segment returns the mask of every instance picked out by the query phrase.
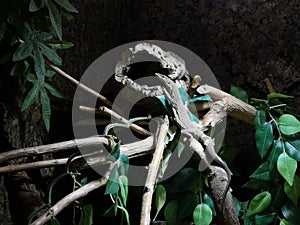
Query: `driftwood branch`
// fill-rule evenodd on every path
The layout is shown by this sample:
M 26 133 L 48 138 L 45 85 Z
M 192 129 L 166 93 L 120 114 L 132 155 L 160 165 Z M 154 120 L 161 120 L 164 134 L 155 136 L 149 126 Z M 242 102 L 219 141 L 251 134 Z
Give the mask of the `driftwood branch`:
M 13 172 L 24 171 L 34 169 L 52 167 L 66 164 L 68 160 L 68 158 L 64 158 L 62 159 L 57 159 L 41 161 L 34 162 L 23 164 L 15 164 L 2 167 L 0 167 L 0 174 L 3 173 L 8 173 Z
M 35 156 L 48 153 L 50 152 L 54 153 L 64 151 L 78 147 L 89 146 L 95 146 L 101 144 L 110 145 L 109 140 L 103 137 L 99 138 L 100 137 L 90 137 L 92 138 L 79 139 L 71 141 L 58 143 L 49 145 L 44 145 L 40 146 L 21 149 L 5 152 L 0 154 L 0 158 L 3 161 L 28 156 Z M 120 153 L 126 155 L 130 158 L 133 158 L 148 154 L 155 148 L 155 144 L 153 136 L 151 136 L 143 140 L 123 145 L 120 146 Z M 64 159 L 58 159 L 35 162 L 23 164 L 15 165 L 11 165 L 0 167 L 0 173 L 16 172 L 18 171 L 49 167 L 52 167 L 60 165 L 66 164 L 68 159 L 66 158 Z M 88 168 L 91 166 L 97 166 L 102 165 L 107 162 L 107 153 L 103 152 L 104 153 L 95 152 L 88 155 L 84 155 L 84 160 L 82 156 L 74 158 L 71 163 L 71 168 L 78 170 L 83 170 Z M 11 152 L 15 152 L 15 154 L 8 154 Z M 77 146 L 73 143 L 77 143 L 80 145 Z
M 220 200 L 219 202 L 218 199 L 221 199 L 224 192 L 224 190 L 228 181 L 227 180 L 226 176 L 227 178 L 226 172 L 222 168 L 214 166 L 210 167 L 211 174 L 209 178 L 209 184 L 212 189 L 211 194 L 212 192 L 212 197 L 214 201 L 215 208 L 217 213 L 217 215 L 223 215 L 217 217 L 218 223 L 220 225 L 229 225 L 233 224 L 238 225 L 240 224 L 236 213 L 235 206 L 233 202 L 231 192 L 229 191 L 226 196 L 225 203 L 223 206 Z
M 109 172 L 107 172 L 105 176 L 102 178 L 98 180 L 93 181 L 85 185 L 73 192 L 67 195 L 50 208 L 41 216 L 30 225 L 43 225 L 53 217 L 55 216 L 65 208 L 76 200 L 87 195 L 89 193 L 93 191 L 106 184 L 108 178 Z
M 163 157 L 163 153 L 165 148 L 165 141 L 167 134 L 169 126 L 169 122 L 167 116 L 166 116 L 164 120 L 163 124 L 159 125 L 159 132 L 158 134 L 156 147 L 153 156 L 152 160 L 150 164 L 145 186 L 145 191 L 143 195 L 142 207 L 141 214 L 140 225 L 149 225 L 151 221 L 150 214 L 151 216 L 151 207 L 154 188 L 157 178 L 159 171 L 160 165 Z
M 76 148 L 91 146 L 99 146 L 99 144 L 110 145 L 110 143 L 108 139 L 104 137 L 94 136 L 96 137 L 92 137 L 81 139 L 76 139 L 68 141 L 52 144 L 38 146 L 34 147 L 30 147 L 14 150 L 8 151 L 0 154 L 0 164 L 7 161 L 8 160 L 10 160 L 22 157 L 27 157 L 40 155 L 44 154 L 60 152 L 65 151 Z
M 207 85 L 203 85 L 197 88 L 197 92 L 201 94 L 208 94 L 212 99 L 216 101 L 220 101 L 220 100 L 225 102 L 225 106 L 224 110 L 231 116 L 236 118 L 247 123 L 252 124 L 254 118 L 256 113 L 256 109 L 252 106 L 236 98 L 229 94 L 211 86 Z

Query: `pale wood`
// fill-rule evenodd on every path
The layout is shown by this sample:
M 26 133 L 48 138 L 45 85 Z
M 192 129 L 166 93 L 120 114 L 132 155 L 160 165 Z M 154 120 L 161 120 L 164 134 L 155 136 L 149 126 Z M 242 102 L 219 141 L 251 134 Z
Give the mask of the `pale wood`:
M 32 223 L 30 224 L 33 225 L 43 225 L 53 217 L 54 217 L 65 208 L 69 205 L 76 200 L 85 196 L 89 193 L 97 189 L 102 186 L 104 186 L 107 182 L 108 176 L 108 172 L 103 178 L 90 182 L 71 193 L 67 195 L 50 208 L 41 216 Z
M 80 139 L 76 139 L 68 141 L 57 143 L 33 147 L 29 147 L 0 153 L 0 163 L 2 163 L 8 160 L 14 159 L 22 157 L 27 157 L 39 155 L 44 154 L 60 152 L 70 150 L 70 149 L 83 147 L 90 146 L 97 146 L 100 144 L 109 145 L 110 143 L 108 139 L 104 137 L 94 136 L 96 137 L 92 137 Z
M 158 127 L 159 131 L 157 139 L 157 143 L 153 156 L 152 160 L 149 166 L 149 169 L 145 185 L 145 191 L 143 195 L 142 207 L 141 214 L 140 225 L 149 225 L 151 221 L 150 214 L 151 216 L 151 208 L 152 200 L 154 189 L 154 187 L 157 181 L 160 165 L 163 157 L 163 153 L 165 148 L 165 141 L 167 134 L 169 126 L 169 122 L 167 116 L 166 116 L 163 123 Z
M 246 103 L 241 100 L 236 98 L 229 94 L 211 86 L 207 85 L 203 85 L 197 88 L 197 92 L 201 94 L 207 94 L 214 100 L 219 101 L 217 100 L 225 101 L 225 108 L 224 108 L 229 115 L 243 121 L 247 123 L 252 124 L 254 118 L 256 113 L 256 108 Z
M 144 155 L 150 154 L 155 147 L 155 144 L 153 136 L 151 136 L 143 140 L 123 145 L 120 146 L 120 154 L 126 155 L 130 158 L 138 157 Z M 23 164 L 11 165 L 0 167 L 0 174 L 2 173 L 15 172 L 19 171 L 35 169 L 49 167 L 53 167 L 65 164 L 67 163 L 68 158 L 63 159 L 58 159 L 42 161 L 35 162 Z M 75 157 L 72 161 L 72 166 L 76 167 L 79 170 L 83 170 L 88 168 L 92 166 L 98 166 L 103 164 L 108 163 L 107 158 L 107 153 L 103 152 L 102 153 L 98 152 L 94 152 L 87 155 L 83 155 Z M 26 149 L 21 151 L 15 150 L 19 153 L 27 154 Z M 29 148 L 29 151 L 32 151 L 32 148 L 37 148 L 41 149 L 42 146 L 35 147 Z M 37 154 L 33 154 L 35 155 L 44 154 L 36 150 Z M 5 152 L 1 154 L 9 153 L 10 152 Z M 55 144 L 59 145 L 62 143 L 57 143 Z M 84 162 L 78 161 L 82 159 Z M 20 158 L 24 156 L 19 155 Z
M 65 72 L 58 67 L 54 65 L 47 60 L 45 60 L 48 66 L 60 75 L 64 77 L 79 87 L 91 94 L 98 98 L 101 101 L 110 106 L 112 106 L 112 102 L 109 100 L 104 96 L 93 90 L 85 85 L 81 83 Z
M 107 108 L 108 107 L 102 106 L 99 109 L 100 112 L 104 112 L 110 115 L 114 118 L 120 122 L 124 124 L 129 124 L 129 121 L 123 117 L 112 110 Z M 151 132 L 133 123 L 131 125 L 130 123 L 130 128 L 131 128 L 137 132 L 143 135 L 149 136 L 150 134 L 151 136 Z
M 0 167 L 0 174 L 3 173 L 15 172 L 41 168 L 52 167 L 60 165 L 63 165 L 67 163 L 68 158 L 64 158 L 62 159 L 57 159 L 49 160 L 34 162 L 23 164 L 10 165 L 2 167 Z

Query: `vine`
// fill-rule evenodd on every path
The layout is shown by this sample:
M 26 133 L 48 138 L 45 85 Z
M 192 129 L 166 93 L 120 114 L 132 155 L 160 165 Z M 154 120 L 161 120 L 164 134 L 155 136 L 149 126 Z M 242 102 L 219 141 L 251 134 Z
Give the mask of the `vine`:
M 28 109 L 34 103 L 40 101 L 42 106 L 42 117 L 47 131 L 50 131 L 51 104 L 49 94 L 59 98 L 64 98 L 64 96 L 57 87 L 53 79 L 56 73 L 46 64 L 50 62 L 55 65 L 62 65 L 62 58 L 57 54 L 57 51 L 69 48 L 74 44 L 62 40 L 62 24 L 72 19 L 71 13 L 76 13 L 78 12 L 68 0 L 28 0 L 24 1 L 13 0 L 9 1 L 2 1 L 0 4 L 0 39 L 1 45 L 0 49 L 3 56 L 0 62 L 11 68 L 10 75 L 26 80 L 25 87 L 26 96 L 21 107 L 21 111 Z

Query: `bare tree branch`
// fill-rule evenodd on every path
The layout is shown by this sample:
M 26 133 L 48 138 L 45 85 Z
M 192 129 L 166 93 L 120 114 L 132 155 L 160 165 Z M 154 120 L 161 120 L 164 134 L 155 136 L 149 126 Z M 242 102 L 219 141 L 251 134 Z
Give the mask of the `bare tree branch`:
M 110 171 L 108 171 L 104 177 L 98 180 L 93 181 L 85 185 L 73 192 L 67 195 L 50 208 L 41 216 L 32 223 L 30 224 L 33 225 L 43 225 L 53 217 L 55 216 L 65 208 L 73 202 L 78 199 L 85 196 L 89 193 L 93 191 L 106 184 L 108 177 L 108 175 Z
M 51 167 L 66 164 L 68 159 L 69 158 L 64 158 L 62 159 L 57 159 L 41 161 L 29 163 L 24 164 L 10 165 L 2 167 L 0 167 L 0 174 L 3 173 L 15 172 L 29 170 L 33 169 Z
M 157 180 L 157 177 L 162 159 L 163 158 L 163 154 L 165 147 L 165 141 L 169 126 L 169 122 L 167 116 L 166 116 L 163 122 L 158 128 L 159 130 L 157 143 L 155 151 L 154 151 L 152 160 L 149 166 L 148 176 L 147 177 L 145 187 L 145 191 L 143 195 L 143 196 L 140 225 L 149 225 L 151 221 L 150 214 L 151 216 L 151 207 L 153 194 L 154 190 L 154 186 Z
M 91 146 L 99 146 L 99 144 L 110 145 L 110 143 L 108 139 L 104 137 L 94 136 L 96 137 L 92 137 L 80 139 L 76 139 L 68 141 L 57 143 L 33 147 L 29 147 L 15 150 L 8 151 L 0 154 L 0 164 L 8 160 L 14 159 L 16 158 L 33 156 L 51 153 L 66 151 L 71 149 L 76 148 Z
M 241 100 L 236 98 L 229 94 L 211 86 L 207 85 L 203 85 L 197 88 L 197 92 L 201 94 L 208 94 L 212 99 L 217 101 L 220 100 L 225 101 L 225 109 L 227 113 L 231 116 L 248 123 L 252 124 L 254 118 L 256 113 L 256 109 L 252 106 L 246 103 Z
M 85 85 L 81 83 L 65 72 L 58 67 L 49 62 L 49 60 L 45 59 L 45 61 L 49 67 L 59 74 L 60 75 L 66 78 L 73 83 L 84 90 L 91 94 L 95 96 L 101 101 L 110 106 L 112 106 L 112 104 L 110 100 L 109 100 L 104 96 L 93 90 Z
M 41 154 L 45 154 L 49 152 L 59 152 L 63 150 L 68 150 L 67 146 L 68 147 L 73 148 L 85 146 L 93 146 L 96 142 L 96 146 L 100 144 L 99 137 L 91 137 L 93 138 L 80 139 L 72 141 L 72 142 L 69 146 L 67 142 L 64 142 L 48 145 L 33 147 L 5 152 L 0 154 L 0 158 L 4 161 L 6 160 L 5 156 L 8 156 L 7 160 L 17 158 L 28 156 L 36 156 Z M 148 154 L 154 149 L 155 145 L 153 135 L 143 140 L 128 144 L 120 146 L 120 150 L 121 154 L 127 155 L 129 158 L 133 158 Z M 100 153 L 98 150 L 97 152 L 93 152 L 86 155 L 75 157 L 74 158 L 71 163 L 71 167 L 77 170 L 83 170 L 88 168 L 91 166 L 97 166 L 102 165 L 107 162 L 107 152 Z M 11 165 L 0 167 L 0 173 L 15 172 L 19 171 L 26 170 L 56 166 L 66 164 L 68 159 L 66 158 L 64 159 L 58 159 L 42 161 L 16 165 Z M 17 153 L 11 155 L 7 153 L 15 151 Z M 74 143 L 81 143 L 77 146 L 72 144 Z M 109 141 L 103 142 L 108 146 Z M 84 157 L 83 162 L 78 161 Z M 45 149 L 50 150 L 45 152 Z M 58 148 L 63 147 L 62 150 Z M 104 137 L 102 140 L 106 140 Z M 54 147 L 55 151 L 52 151 Z

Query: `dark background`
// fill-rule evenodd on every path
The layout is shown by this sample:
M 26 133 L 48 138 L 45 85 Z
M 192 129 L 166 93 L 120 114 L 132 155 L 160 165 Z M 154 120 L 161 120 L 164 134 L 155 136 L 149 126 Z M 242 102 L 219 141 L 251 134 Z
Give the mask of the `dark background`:
M 300 112 L 300 96 L 299 92 L 300 76 L 300 4 L 298 0 L 281 1 L 277 0 L 270 1 L 260 0 L 247 1 L 239 0 L 178 0 L 82 0 L 72 2 L 78 10 L 79 14 L 74 15 L 74 19 L 64 27 L 64 40 L 74 42 L 74 47 L 63 52 L 63 69 L 78 80 L 87 68 L 94 60 L 107 51 L 122 44 L 134 41 L 154 39 L 172 42 L 183 46 L 191 50 L 201 57 L 213 71 L 223 90 L 228 92 L 232 83 L 246 90 L 249 96 L 259 98 L 265 98 L 268 91 L 263 79 L 269 78 L 277 92 L 295 96 L 289 103 Z M 57 79 L 68 99 L 62 101 L 52 99 L 53 104 L 52 108 L 53 114 L 50 135 L 45 132 L 40 113 L 40 105 L 36 104 L 24 113 L 20 113 L 20 106 L 24 96 L 20 89 L 21 84 L 9 77 L 0 77 L 0 113 L 2 120 L 0 132 L 1 151 L 72 139 L 71 108 L 73 95 L 76 87 L 61 77 Z M 39 205 L 53 171 L 45 170 L 6 176 L 0 180 L 1 193 L 0 198 L 0 224 L 10 224 L 10 216 L 18 223 L 22 225 L 27 215 L 26 209 L 30 209 L 34 204 Z M 244 157 L 239 164 L 252 166 L 250 150 L 254 148 L 253 137 L 249 126 L 235 122 L 233 128 L 229 126 L 230 133 L 226 138 L 228 145 L 238 149 Z M 247 179 L 247 173 L 242 176 Z M 10 208 L 8 210 L 8 198 Z

